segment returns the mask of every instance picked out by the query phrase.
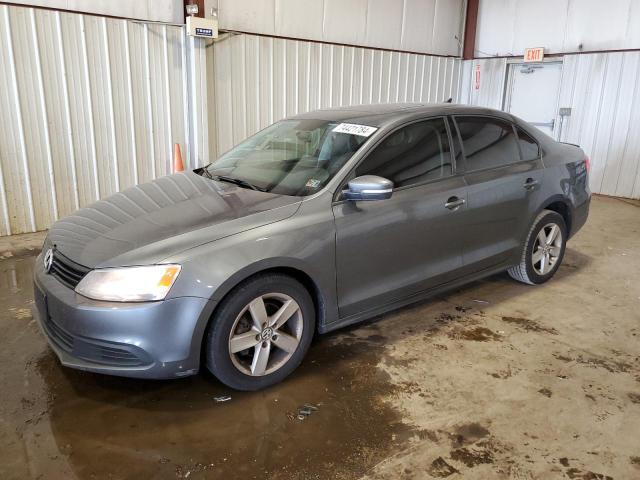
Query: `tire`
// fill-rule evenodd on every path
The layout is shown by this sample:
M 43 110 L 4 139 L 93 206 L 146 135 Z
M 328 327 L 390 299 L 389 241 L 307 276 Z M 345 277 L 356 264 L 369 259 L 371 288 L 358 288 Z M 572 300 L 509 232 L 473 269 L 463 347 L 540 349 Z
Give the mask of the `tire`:
M 561 215 L 556 212 L 544 209 L 534 220 L 526 239 L 521 258 L 520 264 L 512 267 L 508 270 L 509 275 L 514 279 L 523 283 L 534 285 L 545 283 L 552 278 L 558 269 L 564 257 L 568 235 L 566 223 Z M 544 266 L 541 262 L 545 262 L 545 254 L 547 261 Z M 548 242 L 550 237 L 552 237 L 550 245 Z M 540 244 L 546 242 L 546 247 Z
M 224 384 L 236 390 L 251 391 L 259 390 L 281 382 L 297 368 L 308 351 L 315 329 L 315 309 L 311 296 L 304 286 L 291 277 L 281 274 L 261 274 L 247 280 L 236 287 L 226 296 L 213 315 L 206 340 L 206 364 L 210 372 Z

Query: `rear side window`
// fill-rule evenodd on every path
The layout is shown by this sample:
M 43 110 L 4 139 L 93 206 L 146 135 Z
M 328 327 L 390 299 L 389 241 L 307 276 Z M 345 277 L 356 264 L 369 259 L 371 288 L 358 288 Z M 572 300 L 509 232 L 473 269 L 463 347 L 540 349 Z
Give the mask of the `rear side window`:
M 538 143 L 529 135 L 520 128 L 516 126 L 517 133 L 518 137 L 518 141 L 520 148 L 521 153 L 521 157 L 523 161 L 530 160 L 534 160 L 540 158 L 540 151 Z
M 367 175 L 377 175 L 393 181 L 395 188 L 424 182 L 452 175 L 452 165 L 448 134 L 444 118 L 439 118 L 411 124 L 392 133 L 377 146 L 356 168 L 356 176 Z
M 498 167 L 518 162 L 520 158 L 517 140 L 511 123 L 497 119 L 484 117 L 456 116 L 455 120 L 460 134 L 466 160 L 466 171 L 474 171 Z

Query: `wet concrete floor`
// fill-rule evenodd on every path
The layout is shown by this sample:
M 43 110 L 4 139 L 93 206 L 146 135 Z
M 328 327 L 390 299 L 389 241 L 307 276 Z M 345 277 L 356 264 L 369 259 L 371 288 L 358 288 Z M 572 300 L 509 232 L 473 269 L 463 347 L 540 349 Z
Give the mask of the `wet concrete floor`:
M 287 382 L 260 393 L 231 392 L 206 373 L 191 378 L 159 382 L 106 377 L 62 368 L 48 347 L 31 315 L 33 254 L 0 260 L 0 479 L 44 478 L 114 479 L 151 478 L 268 478 L 272 479 L 439 478 L 507 478 L 640 479 L 640 208 L 633 204 L 600 197 L 594 201 L 590 223 L 571 243 L 556 279 L 543 287 L 525 287 L 501 275 L 473 284 L 456 292 L 317 339 L 301 368 Z M 297 419 L 297 408 L 310 402 L 319 409 L 303 420 Z M 230 401 L 216 403 L 215 396 L 231 395 Z

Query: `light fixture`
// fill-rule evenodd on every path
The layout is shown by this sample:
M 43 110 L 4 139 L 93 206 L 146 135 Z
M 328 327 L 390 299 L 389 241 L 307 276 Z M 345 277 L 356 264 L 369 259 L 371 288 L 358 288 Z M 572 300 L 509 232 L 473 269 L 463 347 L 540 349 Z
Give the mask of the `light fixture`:
M 197 4 L 189 4 L 185 6 L 185 7 L 187 15 L 192 16 L 198 15 L 199 9 Z

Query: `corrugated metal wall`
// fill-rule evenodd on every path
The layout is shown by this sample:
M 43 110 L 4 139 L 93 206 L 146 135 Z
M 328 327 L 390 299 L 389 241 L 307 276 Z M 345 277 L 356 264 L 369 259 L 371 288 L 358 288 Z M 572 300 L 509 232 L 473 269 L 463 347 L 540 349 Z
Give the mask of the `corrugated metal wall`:
M 210 117 L 210 132 L 211 152 L 219 155 L 255 132 L 286 116 L 326 107 L 365 103 L 410 102 L 441 102 L 450 97 L 458 98 L 461 63 L 460 59 L 420 55 L 242 34 L 228 36 L 217 41 L 207 54 L 213 73 L 209 77 L 209 89 L 213 94 L 215 119 Z
M 565 119 L 560 140 L 580 145 L 591 158 L 590 186 L 593 192 L 629 198 L 640 198 L 640 110 L 640 52 L 609 52 L 594 54 L 567 55 L 563 57 L 563 69 L 558 107 L 570 107 L 573 114 Z M 461 97 L 461 102 L 502 109 L 505 87 L 507 59 L 493 59 L 464 61 Z M 477 65 L 480 65 L 480 89 L 475 88 L 474 74 Z M 557 116 L 556 125 L 561 121 Z
M 504 58 L 493 58 L 474 61 L 464 61 L 462 66 L 461 97 L 461 103 L 488 107 L 502 110 L 506 77 L 506 72 L 507 60 Z M 479 67 L 479 82 L 476 86 L 476 72 Z
M 561 140 L 581 145 L 590 156 L 592 165 L 590 183 L 592 190 L 599 193 L 623 197 L 640 198 L 640 52 L 618 52 L 597 54 L 564 56 L 564 62 L 559 107 L 572 107 L 572 114 L 564 124 Z
M 46 229 L 54 220 L 96 200 L 139 182 L 170 173 L 173 143 L 185 144 L 185 80 L 184 30 L 180 27 L 130 21 L 28 8 L 0 5 L 0 151 L 0 236 Z

